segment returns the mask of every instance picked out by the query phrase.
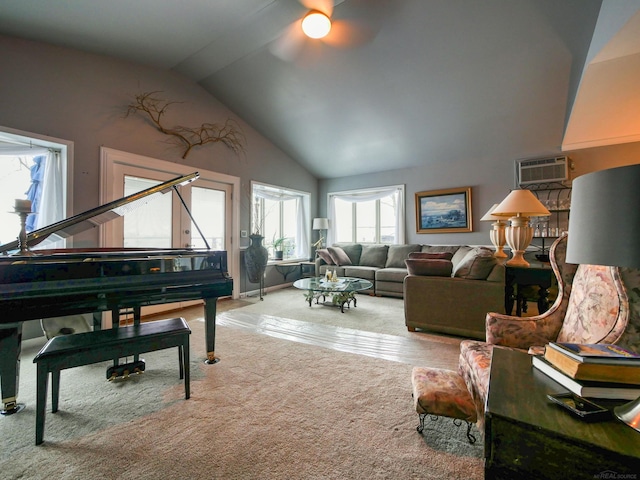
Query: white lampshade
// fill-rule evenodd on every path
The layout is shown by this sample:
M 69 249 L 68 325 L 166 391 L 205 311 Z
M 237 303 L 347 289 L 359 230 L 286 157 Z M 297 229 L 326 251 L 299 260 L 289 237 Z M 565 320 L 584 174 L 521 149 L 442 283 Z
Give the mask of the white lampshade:
M 314 218 L 313 223 L 313 227 L 312 225 L 313 230 L 328 230 L 329 226 L 329 220 L 326 218 Z
M 325 14 L 318 11 L 312 11 L 303 18 L 302 23 L 302 29 L 305 34 L 306 35 L 311 38 L 317 39 L 325 37 L 331 31 L 331 21 Z
M 510 192 L 508 196 L 495 208 L 491 211 L 491 215 L 512 217 L 515 216 L 524 216 L 528 217 L 535 216 L 549 216 L 550 212 L 546 208 L 530 190 L 518 189 Z
M 496 203 L 488 210 L 482 218 L 480 218 L 480 221 L 504 221 L 504 218 L 501 216 L 493 215 L 492 212 L 497 208 L 499 204 Z

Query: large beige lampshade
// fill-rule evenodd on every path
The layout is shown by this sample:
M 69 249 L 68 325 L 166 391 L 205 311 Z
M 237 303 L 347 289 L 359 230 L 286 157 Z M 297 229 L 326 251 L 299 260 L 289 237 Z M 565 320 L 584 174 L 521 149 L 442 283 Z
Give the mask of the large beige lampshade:
M 490 231 L 490 236 L 492 243 L 496 249 L 494 256 L 497 258 L 507 258 L 508 256 L 503 250 L 506 242 L 505 231 L 506 223 L 504 217 L 498 216 L 492 214 L 493 210 L 499 205 L 495 203 L 479 221 L 493 221 L 492 227 L 494 228 Z
M 550 212 L 546 208 L 531 191 L 527 190 L 519 189 L 511 192 L 496 208 L 492 210 L 491 215 L 502 217 L 509 217 L 511 225 L 506 227 L 505 231 L 506 241 L 512 251 L 512 258 L 507 261 L 507 265 L 523 267 L 528 267 L 529 263 L 524 258 L 524 254 L 533 237 L 533 230 L 529 224 L 530 216 L 549 216 Z

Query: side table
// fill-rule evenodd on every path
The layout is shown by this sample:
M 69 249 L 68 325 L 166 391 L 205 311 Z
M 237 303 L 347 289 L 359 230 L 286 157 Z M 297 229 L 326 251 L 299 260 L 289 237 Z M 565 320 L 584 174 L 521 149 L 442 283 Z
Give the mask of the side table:
M 516 305 L 516 315 L 521 316 L 523 310 L 526 311 L 526 299 L 522 292 L 522 287 L 529 286 L 538 286 L 538 296 L 537 303 L 539 313 L 543 313 L 548 310 L 549 306 L 548 295 L 554 274 L 550 265 L 542 263 L 533 263 L 528 267 L 520 267 L 505 265 L 505 313 L 511 316 L 513 309 L 514 301 Z
M 523 352 L 496 347 L 493 352 L 485 417 L 485 479 L 559 479 L 638 478 L 640 474 L 640 433 L 614 418 L 605 421 L 589 423 L 576 418 L 547 399 L 546 394 L 567 392 L 562 386 L 543 373 L 532 367 L 530 356 Z M 597 400 L 604 406 L 612 406 L 604 401 Z

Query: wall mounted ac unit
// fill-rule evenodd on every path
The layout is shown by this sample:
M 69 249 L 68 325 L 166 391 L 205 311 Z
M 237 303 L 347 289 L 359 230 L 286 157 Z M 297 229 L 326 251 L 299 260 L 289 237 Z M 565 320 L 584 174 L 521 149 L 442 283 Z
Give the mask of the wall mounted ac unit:
M 569 161 L 568 157 L 559 157 L 525 160 L 517 160 L 518 181 L 519 185 L 525 185 L 541 183 L 561 182 L 569 179 Z

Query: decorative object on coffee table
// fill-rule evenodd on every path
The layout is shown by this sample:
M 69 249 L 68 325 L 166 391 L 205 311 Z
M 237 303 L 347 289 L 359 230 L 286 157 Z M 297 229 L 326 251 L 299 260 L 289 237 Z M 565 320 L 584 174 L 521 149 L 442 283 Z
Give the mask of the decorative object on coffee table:
M 569 220 L 570 235 L 567 247 L 567 262 L 632 268 L 636 269 L 640 268 L 640 249 L 637 242 L 640 237 L 640 176 L 640 163 L 586 174 L 575 179 L 573 183 L 572 200 L 572 211 Z M 640 397 L 634 401 L 614 409 L 615 416 L 640 433 Z

